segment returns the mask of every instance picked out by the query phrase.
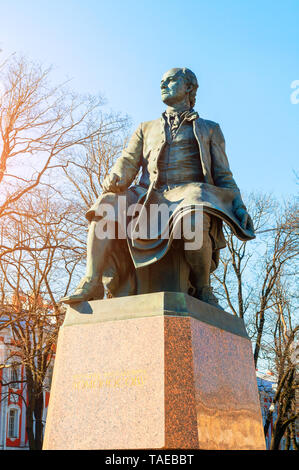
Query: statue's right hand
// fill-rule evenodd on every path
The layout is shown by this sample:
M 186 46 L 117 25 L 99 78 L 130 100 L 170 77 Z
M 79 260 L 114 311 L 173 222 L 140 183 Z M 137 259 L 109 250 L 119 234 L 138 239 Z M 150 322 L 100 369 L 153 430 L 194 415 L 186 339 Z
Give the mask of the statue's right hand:
M 113 173 L 112 173 L 106 177 L 103 182 L 102 187 L 104 192 L 112 192 L 117 193 L 122 191 L 126 188 L 124 183 L 117 174 Z

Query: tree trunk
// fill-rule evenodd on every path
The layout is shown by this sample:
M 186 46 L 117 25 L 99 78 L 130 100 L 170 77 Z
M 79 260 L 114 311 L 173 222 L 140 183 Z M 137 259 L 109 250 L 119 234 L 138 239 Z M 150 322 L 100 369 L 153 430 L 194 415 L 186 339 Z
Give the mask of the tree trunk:
M 40 390 L 35 400 L 34 414 L 35 420 L 35 449 L 38 450 L 42 450 L 43 436 L 43 424 L 42 420 L 43 412 L 43 392 L 44 391 Z
M 32 374 L 30 368 L 26 367 L 27 390 L 27 396 L 26 419 L 26 428 L 29 444 L 29 450 L 36 450 L 35 438 L 34 421 L 34 416 L 35 398 L 33 382 Z
M 271 421 L 273 417 L 273 411 L 269 409 L 268 412 L 264 426 L 264 431 L 265 437 L 267 436 L 270 424 L 271 424 Z
M 270 450 L 279 450 L 281 440 L 283 437 L 286 430 L 286 426 L 283 426 L 283 425 L 281 421 L 278 416 L 273 429 L 273 433 L 271 439 Z
M 265 322 L 264 309 L 261 309 L 260 314 L 260 320 L 257 333 L 257 337 L 255 346 L 254 355 L 254 360 L 255 368 L 257 368 L 257 364 L 259 356 L 261 346 L 261 342 L 263 334 L 264 322 Z
M 35 450 L 34 428 L 33 419 L 33 411 L 30 406 L 27 406 L 26 413 L 26 428 L 29 444 L 29 449 L 31 450 Z
M 299 446 L 297 441 L 296 438 L 296 424 L 294 421 L 290 426 L 290 436 L 292 445 L 294 450 L 299 450 Z
M 29 449 L 31 450 L 35 450 L 34 428 L 33 410 L 34 406 L 34 397 L 32 391 L 32 382 L 30 379 L 30 375 L 28 376 L 27 374 L 27 401 L 28 399 L 26 410 L 26 428 L 29 444 Z

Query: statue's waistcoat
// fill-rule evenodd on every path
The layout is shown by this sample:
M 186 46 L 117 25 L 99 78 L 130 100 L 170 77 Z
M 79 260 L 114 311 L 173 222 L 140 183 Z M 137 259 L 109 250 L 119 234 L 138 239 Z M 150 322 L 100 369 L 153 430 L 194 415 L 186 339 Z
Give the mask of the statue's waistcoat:
M 166 144 L 159 158 L 158 164 L 159 172 L 159 176 L 156 188 L 158 188 L 168 185 L 195 182 L 203 182 L 204 180 L 200 158 L 198 143 L 195 137 L 193 129 L 192 122 L 187 121 L 183 121 L 174 135 L 172 136 L 168 124 L 166 127 Z

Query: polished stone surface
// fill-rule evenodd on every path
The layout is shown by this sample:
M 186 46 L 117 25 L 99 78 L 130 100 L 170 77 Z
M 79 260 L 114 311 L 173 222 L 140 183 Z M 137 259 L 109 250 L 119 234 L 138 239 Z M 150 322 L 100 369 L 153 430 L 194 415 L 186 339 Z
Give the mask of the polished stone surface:
M 193 368 L 197 412 L 199 448 L 219 450 L 226 449 L 237 449 L 241 450 L 252 449 L 264 449 L 265 444 L 255 371 L 250 341 L 206 324 L 201 323 L 191 318 L 190 323 L 192 334 Z
M 163 317 L 154 318 L 137 319 L 86 325 L 75 325 L 61 329 L 50 398 L 44 445 L 45 449 L 112 449 L 164 447 L 164 350 Z
M 83 302 L 69 306 L 65 317 L 64 326 L 68 326 L 74 324 L 85 324 L 136 318 L 142 318 L 150 316 L 190 316 L 204 322 L 246 338 L 248 338 L 243 320 L 209 304 L 203 302 L 187 294 L 180 292 L 155 292 L 157 293 L 143 294 L 119 298 L 115 298 L 96 301 Z
M 92 302 L 81 305 L 81 310 L 96 312 L 87 314 L 70 311 L 60 331 L 45 434 L 44 449 L 255 449 L 265 448 L 255 373 L 250 342 L 240 324 L 241 320 L 183 294 L 159 293 Z M 104 316 L 109 304 L 114 318 L 110 320 Z M 82 323 L 75 324 L 76 315 L 82 319 Z M 235 333 L 229 321 L 236 322 Z

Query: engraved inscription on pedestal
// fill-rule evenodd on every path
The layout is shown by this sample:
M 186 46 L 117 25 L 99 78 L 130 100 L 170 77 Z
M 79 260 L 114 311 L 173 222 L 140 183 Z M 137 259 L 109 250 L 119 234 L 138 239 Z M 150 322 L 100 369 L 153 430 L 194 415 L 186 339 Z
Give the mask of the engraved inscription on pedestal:
M 79 374 L 72 375 L 72 388 L 79 391 L 80 390 L 97 389 L 99 390 L 103 388 L 127 388 L 137 386 L 141 386 L 145 385 L 147 373 L 145 369 L 137 370 L 132 369 L 132 370 L 119 371 L 103 372 L 91 372 Z

